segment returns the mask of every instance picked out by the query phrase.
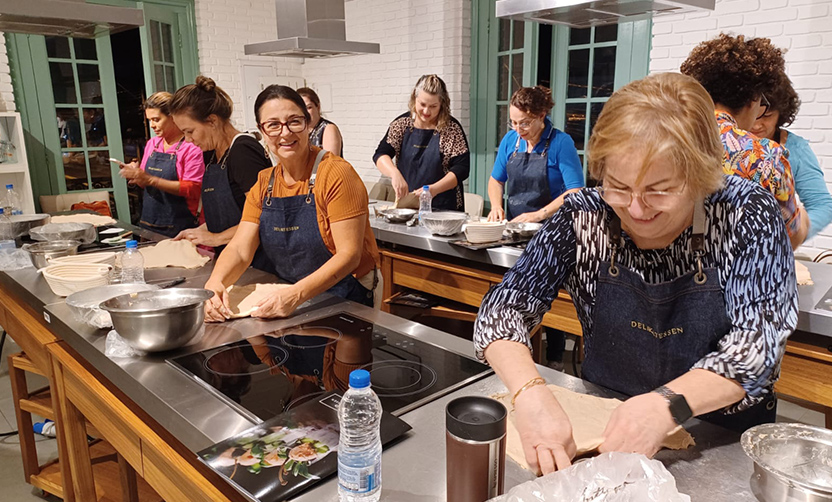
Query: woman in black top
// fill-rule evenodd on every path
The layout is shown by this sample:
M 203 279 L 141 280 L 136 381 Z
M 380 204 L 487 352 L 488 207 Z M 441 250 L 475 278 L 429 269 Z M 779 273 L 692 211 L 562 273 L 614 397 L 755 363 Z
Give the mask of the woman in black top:
M 316 92 L 312 89 L 307 87 L 297 88 L 297 93 L 301 96 L 311 117 L 310 122 L 311 126 L 309 134 L 311 144 L 318 147 L 336 154 L 343 157 L 343 142 L 341 133 L 337 125 L 321 116 L 321 106 L 320 99 Z
M 373 159 L 379 170 L 391 179 L 397 200 L 405 196 L 408 192 L 421 193 L 423 186 L 428 186 L 433 198 L 432 209 L 464 210 L 463 183 L 470 173 L 470 159 L 467 139 L 459 122 L 450 115 L 450 100 L 445 83 L 437 75 L 424 75 L 418 81 L 411 94 L 408 112 L 397 117 L 390 125 L 386 135 L 380 142 Z M 398 162 L 393 163 L 394 156 Z
M 218 255 L 235 233 L 241 218 L 246 194 L 257 180 L 258 173 L 271 165 L 262 146 L 255 138 L 236 129 L 230 122 L 233 106 L 230 97 L 208 77 L 198 76 L 195 84 L 185 86 L 176 91 L 170 106 L 173 119 L 185 135 L 186 140 L 201 148 L 204 152 L 206 169 L 202 187 L 202 206 L 204 213 L 205 223 L 196 228 L 184 230 L 175 239 L 189 239 L 196 244 L 214 247 Z M 267 269 L 266 262 L 255 262 L 254 267 Z

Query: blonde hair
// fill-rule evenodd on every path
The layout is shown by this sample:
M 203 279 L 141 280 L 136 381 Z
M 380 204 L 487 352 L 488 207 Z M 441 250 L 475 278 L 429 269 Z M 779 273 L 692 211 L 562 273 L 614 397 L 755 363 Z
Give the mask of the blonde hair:
M 645 153 L 638 177 L 640 181 L 655 159 L 662 157 L 678 168 L 694 198 L 703 198 L 722 187 L 724 176 L 722 167 L 723 149 L 714 115 L 714 104 L 709 94 L 694 78 L 677 73 L 660 73 L 632 82 L 615 92 L 605 105 L 595 125 L 587 148 L 588 170 L 593 179 L 602 180 L 605 174 L 605 163 L 607 158 L 637 151 Z
M 450 110 L 450 99 L 446 85 L 442 79 L 433 73 L 419 78 L 410 96 L 408 107 L 413 117 L 416 113 L 415 106 L 416 97 L 420 91 L 439 97 L 440 103 L 440 108 L 436 130 L 441 132 L 450 122 L 451 117 Z
M 173 98 L 171 93 L 164 91 L 160 91 L 150 95 L 146 100 L 144 104 L 144 110 L 151 109 L 157 109 L 165 115 L 170 115 L 170 104 Z

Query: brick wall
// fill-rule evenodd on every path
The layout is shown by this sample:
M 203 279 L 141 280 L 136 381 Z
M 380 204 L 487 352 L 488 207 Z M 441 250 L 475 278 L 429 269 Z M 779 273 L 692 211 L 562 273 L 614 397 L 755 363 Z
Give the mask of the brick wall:
M 466 132 L 470 131 L 469 110 L 471 3 L 465 0 L 352 0 L 346 2 L 347 39 L 380 43 L 381 54 L 305 61 L 302 66 L 302 74 L 308 85 L 330 95 L 331 103 L 322 103 L 323 108 L 332 110 L 324 115 L 337 123 L 344 137 L 345 155 L 365 181 L 377 180 L 381 175 L 372 163 L 372 155 L 392 119 L 407 110 L 407 102 L 413 86 L 422 74 L 437 73 L 448 85 L 453 115 L 462 123 Z
M 824 170 L 828 188 L 832 189 L 832 118 L 829 113 L 832 100 L 832 24 L 829 19 L 832 12 L 832 0 L 717 0 L 715 12 L 711 13 L 691 13 L 683 15 L 658 18 L 654 20 L 650 72 L 677 71 L 693 47 L 700 42 L 714 37 L 722 31 L 754 37 L 770 37 L 774 44 L 789 51 L 785 55 L 788 73 L 803 103 L 797 118 L 790 129 L 809 140 Z M 799 252 L 812 256 L 821 249 L 832 248 L 832 225 L 804 245 Z
M 10 71 L 5 43 L 5 35 L 0 31 L 0 110 L 12 111 L 16 110 L 14 100 Z

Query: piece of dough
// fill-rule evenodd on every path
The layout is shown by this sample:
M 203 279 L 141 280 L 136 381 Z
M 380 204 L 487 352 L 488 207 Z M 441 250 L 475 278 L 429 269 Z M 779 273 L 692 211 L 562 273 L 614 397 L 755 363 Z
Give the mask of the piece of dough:
M 111 217 L 98 214 L 81 213 L 83 214 L 60 215 L 51 216 L 50 222 L 55 223 L 89 223 L 97 227 L 102 226 L 115 224 L 116 220 Z
M 232 285 L 227 289 L 232 319 L 246 317 L 250 316 L 255 310 L 255 306 L 264 298 L 278 290 L 290 286 L 287 284 L 266 283 L 268 284 L 252 284 L 241 286 Z
M 190 269 L 202 267 L 211 259 L 207 256 L 202 255 L 198 252 L 195 244 L 187 240 L 183 240 L 175 241 L 168 239 L 160 242 L 153 246 L 143 247 L 139 249 L 143 256 L 145 269 L 172 267 L 177 267 Z
M 616 399 L 603 398 L 575 392 L 555 385 L 548 385 L 569 418 L 573 428 L 573 435 L 577 448 L 577 456 L 582 456 L 597 449 L 603 441 L 603 433 L 612 413 L 623 402 Z M 514 410 L 509 413 L 507 425 L 507 445 L 506 452 L 511 458 L 525 469 L 530 470 L 526 461 L 519 433 L 514 424 Z M 678 427 L 670 433 L 662 444 L 663 448 L 676 449 L 685 449 L 695 444 L 691 435 L 683 427 Z M 505 393 L 492 396 L 506 406 L 506 409 L 511 410 L 511 396 Z
M 802 286 L 805 285 L 814 285 L 810 272 L 806 266 L 796 260 L 795 263 L 795 268 L 797 284 Z

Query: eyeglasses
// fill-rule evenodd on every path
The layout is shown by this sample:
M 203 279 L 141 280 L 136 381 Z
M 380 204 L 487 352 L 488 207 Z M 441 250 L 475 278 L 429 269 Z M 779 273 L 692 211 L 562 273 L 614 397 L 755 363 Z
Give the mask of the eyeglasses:
M 534 119 L 516 123 L 511 120 L 507 121 L 507 125 L 509 129 L 514 129 L 514 130 L 518 129 L 527 130 L 531 127 L 534 122 Z
M 653 191 L 637 192 L 600 186 L 597 188 L 603 200 L 613 207 L 625 208 L 630 206 L 634 197 L 640 198 L 643 205 L 647 207 L 661 211 L 672 209 L 675 205 L 679 196 L 683 195 L 685 190 L 686 183 L 679 192 L 660 191 Z
M 760 105 L 763 109 L 763 111 L 757 118 L 758 120 L 762 118 L 767 114 L 770 109 L 771 105 L 769 101 L 764 94 L 761 93 L 760 98 Z
M 307 120 L 303 117 L 295 117 L 286 122 L 283 122 L 275 120 L 266 122 L 259 124 L 260 129 L 268 136 L 277 136 L 281 134 L 284 126 L 287 127 L 290 132 L 297 133 L 303 132 L 307 126 Z

